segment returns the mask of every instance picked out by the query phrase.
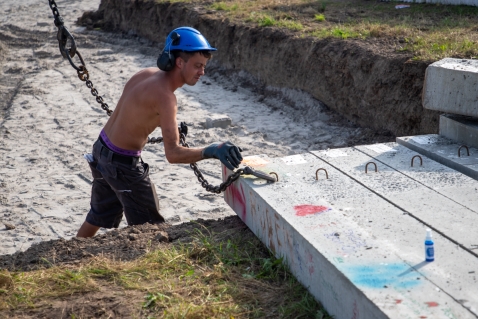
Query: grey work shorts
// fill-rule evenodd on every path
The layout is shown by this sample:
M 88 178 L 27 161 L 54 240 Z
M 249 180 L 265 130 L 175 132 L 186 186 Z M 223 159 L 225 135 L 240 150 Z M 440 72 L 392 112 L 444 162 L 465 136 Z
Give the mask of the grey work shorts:
M 95 226 L 107 228 L 118 228 L 124 212 L 128 225 L 134 225 L 148 223 L 159 223 L 166 222 L 159 212 L 159 203 L 155 188 L 149 177 L 149 165 L 143 162 L 140 157 L 135 157 L 120 155 L 107 148 L 99 138 L 93 146 L 93 161 L 89 162 L 92 173 L 93 179 L 91 199 L 91 208 L 86 218 L 87 222 Z

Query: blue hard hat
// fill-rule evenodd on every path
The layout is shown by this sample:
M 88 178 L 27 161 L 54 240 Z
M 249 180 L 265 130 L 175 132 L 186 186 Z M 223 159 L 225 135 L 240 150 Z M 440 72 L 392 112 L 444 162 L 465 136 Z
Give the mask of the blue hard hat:
M 166 49 L 169 51 L 179 50 L 184 51 L 216 51 L 217 49 L 212 47 L 208 42 L 204 36 L 197 30 L 193 28 L 189 27 L 179 27 L 170 32 L 166 40 Z

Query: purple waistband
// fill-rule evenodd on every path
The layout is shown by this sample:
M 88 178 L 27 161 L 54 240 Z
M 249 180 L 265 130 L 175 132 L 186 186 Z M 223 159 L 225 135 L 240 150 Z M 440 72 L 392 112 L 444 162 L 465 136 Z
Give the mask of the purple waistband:
M 136 151 L 134 150 L 126 150 L 118 147 L 113 144 L 108 138 L 104 130 L 101 130 L 100 135 L 100 136 L 108 148 L 116 153 L 127 156 L 131 156 L 140 157 L 141 155 L 141 150 Z

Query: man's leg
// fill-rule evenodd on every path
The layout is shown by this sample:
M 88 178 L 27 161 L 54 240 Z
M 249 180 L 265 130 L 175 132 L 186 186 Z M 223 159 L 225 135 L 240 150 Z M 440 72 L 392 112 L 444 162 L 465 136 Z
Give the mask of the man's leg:
M 165 222 L 164 217 L 158 212 L 160 211 L 159 202 L 155 187 L 149 177 L 149 164 L 141 162 L 137 165 L 136 169 L 123 169 L 118 172 L 118 180 L 123 181 L 125 185 L 129 186 L 128 192 L 117 193 L 117 195 L 123 206 L 128 225 L 138 225 L 147 223 L 156 224 Z
M 113 182 L 115 178 L 108 175 L 104 176 L 97 168 L 98 162 L 89 162 L 92 173 L 93 181 L 91 194 L 90 209 L 83 224 L 78 231 L 77 237 L 93 237 L 101 227 L 108 228 L 117 228 L 121 221 L 123 214 L 123 208 L 113 189 L 112 189 L 107 180 L 113 179 Z M 94 147 L 93 152 L 95 159 L 99 157 L 101 143 L 97 142 Z M 102 163 L 102 167 L 109 168 L 108 163 Z M 115 171 L 115 167 L 110 171 Z
M 81 237 L 85 238 L 89 237 L 93 237 L 99 229 L 100 227 L 92 225 L 86 221 L 85 221 L 80 228 L 78 232 L 76 237 Z

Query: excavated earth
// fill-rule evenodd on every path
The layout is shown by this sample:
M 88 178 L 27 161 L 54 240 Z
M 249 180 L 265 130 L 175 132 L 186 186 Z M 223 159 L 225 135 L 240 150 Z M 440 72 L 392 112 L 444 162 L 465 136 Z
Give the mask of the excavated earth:
M 230 232 L 241 233 L 243 237 L 253 237 L 253 234 L 237 216 L 231 216 L 223 219 L 213 220 L 205 220 L 199 219 L 193 222 L 189 222 L 176 225 L 162 224 L 156 225 L 148 224 L 132 226 L 115 230 L 89 238 L 74 238 L 70 240 L 61 239 L 41 242 L 24 252 L 20 251 L 11 255 L 0 255 L 0 269 L 5 269 L 11 271 L 26 271 L 39 269 L 52 266 L 74 265 L 96 256 L 103 256 L 115 260 L 127 261 L 135 259 L 162 246 L 180 242 L 185 243 L 189 242 L 199 229 L 213 234 L 222 233 L 223 235 Z
M 91 27 L 99 27 L 106 30 L 128 32 L 159 43 L 164 42 L 164 35 L 179 26 L 188 25 L 200 30 L 218 51 L 213 60 L 211 70 L 229 73 L 243 70 L 259 80 L 263 85 L 303 90 L 355 124 L 383 133 L 389 132 L 396 136 L 436 133 L 438 129 L 438 113 L 423 109 L 421 99 L 425 70 L 431 62 L 413 61 L 409 52 L 397 53 L 387 39 L 350 40 L 299 38 L 292 32 L 271 28 L 252 27 L 233 23 L 212 11 L 199 6 L 193 8 L 190 4 L 178 3 L 157 3 L 156 1 L 102 0 L 98 11 L 85 13 L 79 23 Z

